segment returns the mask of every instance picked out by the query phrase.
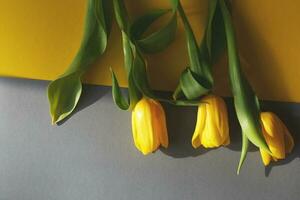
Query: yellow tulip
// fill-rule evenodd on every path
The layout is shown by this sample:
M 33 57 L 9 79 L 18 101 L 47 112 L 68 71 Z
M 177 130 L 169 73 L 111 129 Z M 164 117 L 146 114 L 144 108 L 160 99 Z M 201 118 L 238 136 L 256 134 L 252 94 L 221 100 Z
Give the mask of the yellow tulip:
M 140 151 L 145 155 L 150 153 L 158 149 L 160 145 L 166 148 L 168 147 L 168 138 L 165 113 L 160 103 L 152 99 L 143 98 L 138 102 L 133 110 L 132 115 L 132 127 L 134 142 L 136 147 Z
M 208 95 L 203 98 L 200 103 L 198 107 L 198 111 L 196 127 L 192 139 L 192 147 L 197 148 L 201 145 L 206 148 L 213 148 L 218 147 L 222 145 L 228 145 L 230 142 L 229 132 L 228 117 L 227 109 L 224 100 L 220 97 L 212 95 Z
M 260 150 L 262 160 L 265 166 L 267 166 L 270 162 L 272 160 L 276 161 L 280 159 L 284 159 L 286 155 L 286 153 L 290 153 L 292 150 L 294 146 L 294 140 L 286 126 L 284 124 L 274 113 L 270 112 L 264 112 L 259 116 L 261 117 L 263 134 L 266 141 L 272 154 L 273 155 L 271 155 L 266 152 L 262 150 Z

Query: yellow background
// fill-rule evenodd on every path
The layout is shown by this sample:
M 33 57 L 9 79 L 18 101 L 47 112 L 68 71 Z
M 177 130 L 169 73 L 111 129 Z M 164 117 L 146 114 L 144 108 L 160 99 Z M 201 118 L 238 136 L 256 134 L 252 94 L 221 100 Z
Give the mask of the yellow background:
M 8 1 L 0 0 L 0 76 L 8 76 L 47 80 L 53 80 L 67 68 L 79 47 L 82 34 L 86 0 L 12 0 Z M 296 102 L 300 102 L 300 93 L 299 89 L 300 81 L 300 1 L 292 0 L 232 0 L 234 19 L 237 30 L 243 65 L 244 69 L 259 97 L 263 99 Z M 151 83 L 154 89 L 167 90 L 173 90 L 177 83 L 178 77 L 187 64 L 187 59 L 184 34 L 181 26 L 175 42 L 164 52 L 154 55 L 148 56 L 148 66 Z M 126 79 L 123 68 L 123 60 L 119 30 L 114 23 L 109 43 L 108 51 L 94 65 L 85 77 L 85 82 L 103 85 L 110 85 L 109 65 L 113 67 L 116 72 L 122 86 L 126 86 Z M 198 39 L 202 37 L 203 26 L 207 12 L 207 0 L 182 0 Z M 168 0 L 127 0 L 131 15 L 139 15 L 149 8 L 170 6 Z M 214 91 L 221 95 L 230 95 L 225 59 L 222 59 L 215 68 L 217 83 Z

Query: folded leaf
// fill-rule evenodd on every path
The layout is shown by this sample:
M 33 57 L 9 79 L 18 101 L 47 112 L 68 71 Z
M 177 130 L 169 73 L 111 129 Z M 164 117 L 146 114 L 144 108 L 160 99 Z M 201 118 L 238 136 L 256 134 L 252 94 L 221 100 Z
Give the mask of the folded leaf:
M 170 10 L 168 9 L 155 9 L 136 19 L 131 26 L 130 34 L 133 35 L 131 36 L 137 40 L 141 39 L 143 35 L 149 28 L 153 23 L 161 17 L 170 12 Z
M 52 118 L 52 124 L 54 124 L 68 116 L 73 110 L 77 103 L 80 97 L 82 89 L 82 86 L 80 81 L 78 78 L 78 74 L 75 72 L 54 81 L 48 89 L 48 96 L 49 100 L 51 103 L 50 111 Z M 72 99 L 72 101 L 69 100 Z
M 206 94 L 210 91 L 212 87 L 211 83 L 204 78 L 191 71 L 188 67 L 182 74 L 180 78 L 180 87 L 181 87 L 184 94 L 188 100 L 192 100 L 197 98 L 198 97 Z
M 171 19 L 168 24 L 156 32 L 153 33 L 145 38 L 137 40 L 137 44 L 141 49 L 144 53 L 155 53 L 159 52 L 163 50 L 170 45 L 171 42 L 175 39 L 177 27 L 177 17 L 174 13 Z
M 194 34 L 190 24 L 181 5 L 178 0 L 178 11 L 180 15 L 184 25 L 186 36 L 190 67 L 186 68 L 194 74 L 187 76 L 187 70 L 181 74 L 186 77 L 180 77 L 180 83 L 176 89 L 173 95 L 174 99 L 185 97 L 190 100 L 198 98 L 209 92 L 212 88 L 213 84 L 212 70 L 212 66 L 215 61 L 218 57 L 224 48 L 225 41 L 225 37 L 222 18 L 220 18 L 221 14 L 218 2 L 218 0 L 209 0 L 209 12 L 208 21 L 206 27 L 205 33 L 199 48 Z M 198 81 L 196 81 L 195 77 L 201 77 L 201 82 L 210 83 L 205 86 Z M 184 82 L 185 88 L 182 88 Z M 216 44 L 215 39 L 217 42 Z
M 48 98 L 50 106 L 50 112 L 53 123 L 57 123 L 67 117 L 75 108 L 78 102 L 82 92 L 81 77 L 87 71 L 90 66 L 96 59 L 99 55 L 103 54 L 106 48 L 110 25 L 110 0 L 88 0 L 87 11 L 85 22 L 84 36 L 82 40 L 80 49 L 66 72 L 57 79 L 49 84 L 48 89 Z

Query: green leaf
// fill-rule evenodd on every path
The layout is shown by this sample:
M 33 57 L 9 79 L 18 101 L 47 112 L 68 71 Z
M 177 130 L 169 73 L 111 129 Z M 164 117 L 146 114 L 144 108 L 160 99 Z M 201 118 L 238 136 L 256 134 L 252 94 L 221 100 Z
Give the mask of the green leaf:
M 125 68 L 127 73 L 129 94 L 130 104 L 130 108 L 133 108 L 137 102 L 141 99 L 143 95 L 154 98 L 155 96 L 152 91 L 148 82 L 146 67 L 146 62 L 142 54 L 142 48 L 138 45 L 139 41 L 147 41 L 144 44 L 150 45 L 148 47 L 154 51 L 157 51 L 165 48 L 168 42 L 164 41 L 159 41 L 168 37 L 172 38 L 171 31 L 173 32 L 176 30 L 176 26 L 174 29 L 174 18 L 164 27 L 158 31 L 143 39 L 139 39 L 143 34 L 154 21 L 169 11 L 167 10 L 159 10 L 147 14 L 138 19 L 132 26 L 130 24 L 128 14 L 125 6 L 123 0 L 114 0 L 114 9 L 117 21 L 122 33 L 123 45 L 123 50 L 125 62 Z M 159 43 L 159 42 L 163 44 L 153 46 L 149 43 Z M 120 106 L 125 108 L 124 104 Z
M 90 66 L 96 59 L 99 55 L 103 54 L 106 48 L 107 44 L 108 32 L 109 32 L 108 27 L 110 27 L 109 23 L 111 16 L 104 14 L 107 13 L 106 8 L 109 7 L 110 1 L 108 0 L 88 0 L 87 12 L 85 22 L 84 36 L 82 40 L 80 49 L 69 67 L 64 74 L 63 74 L 57 79 L 50 83 L 48 87 L 48 98 L 50 106 L 50 112 L 52 119 L 53 123 L 57 123 L 67 117 L 75 108 L 78 102 L 81 95 L 82 90 L 81 79 L 82 75 L 87 71 Z
M 124 56 L 125 68 L 127 72 L 128 82 L 128 90 L 129 94 L 128 101 L 121 94 L 117 80 L 115 76 L 112 76 L 112 92 L 114 100 L 116 104 L 120 109 L 125 110 L 133 109 L 138 101 L 141 99 L 142 95 L 135 84 L 133 77 L 133 72 L 132 67 L 134 63 L 134 56 L 130 41 L 126 33 L 122 31 L 123 49 Z
M 180 78 L 180 83 L 173 94 L 173 98 L 176 99 L 180 98 L 184 96 L 188 99 L 194 98 L 198 98 L 209 91 L 206 90 L 211 90 L 213 84 L 212 69 L 212 65 L 214 62 L 211 54 L 218 54 L 224 49 L 224 45 L 225 41 L 224 36 L 225 34 L 217 36 L 220 32 L 219 30 L 222 30 L 222 26 L 220 27 L 222 20 L 220 20 L 220 9 L 218 9 L 218 0 L 210 0 L 209 3 L 209 14 L 205 32 L 204 36 L 201 43 L 200 48 L 198 45 L 194 34 L 190 24 L 182 7 L 179 1 L 178 6 L 178 11 L 180 15 L 183 22 L 185 31 L 189 58 L 190 67 L 186 68 L 191 71 L 189 74 L 189 78 L 183 77 Z M 220 42 L 223 41 L 223 43 L 217 44 L 220 46 L 215 45 L 214 40 L 218 39 L 218 37 Z M 201 83 L 198 79 L 194 77 L 201 77 Z M 187 76 L 187 70 L 182 75 Z M 209 83 L 204 88 L 203 83 Z M 194 75 L 190 75 L 192 71 Z M 188 84 L 192 84 L 189 87 Z M 181 91 L 184 89 L 186 91 Z M 184 82 L 181 80 L 185 80 Z
M 181 1 L 177 0 L 170 0 L 172 7 L 173 10 L 177 10 L 179 5 L 179 2 Z
M 187 68 L 182 74 L 180 78 L 180 86 L 184 94 L 188 100 L 192 100 L 202 96 L 206 94 L 211 90 L 212 86 L 206 79 L 202 77 L 191 71 L 191 69 Z
M 80 97 L 82 90 L 82 86 L 80 81 L 78 78 L 78 74 L 74 73 L 68 75 L 58 79 L 51 84 L 48 89 L 48 97 L 50 104 L 51 102 L 50 112 L 52 120 L 52 124 L 54 124 L 68 116 L 74 109 Z
M 133 23 L 131 27 L 131 31 L 130 32 L 132 36 L 132 38 L 134 38 L 137 40 L 141 39 L 143 35 L 154 22 L 161 17 L 169 12 L 171 10 L 165 9 L 156 9 L 149 12 L 142 16 L 137 18 Z
M 231 83 L 231 87 L 234 98 L 235 109 L 237 114 L 238 119 L 242 129 L 242 133 L 246 135 L 249 140 L 256 146 L 266 151 L 271 154 L 262 133 L 262 128 L 260 122 L 260 111 L 258 99 L 246 78 L 245 77 L 241 69 L 238 51 L 237 49 L 235 35 L 231 17 L 224 0 L 219 0 L 224 21 L 227 41 L 228 56 L 229 66 L 229 74 Z M 238 170 L 240 170 L 242 164 L 245 158 L 246 154 L 245 152 L 247 148 L 245 145 L 248 145 L 246 141 L 245 137 L 243 137 L 243 148 L 242 152 L 241 159 Z
M 141 49 L 144 53 L 155 53 L 159 52 L 163 50 L 171 44 L 174 40 L 176 35 L 177 25 L 177 18 L 176 14 L 174 14 L 171 19 L 166 26 L 162 27 L 161 29 L 142 39 L 137 40 L 136 42 L 137 44 Z
M 125 33 L 129 35 L 130 27 L 128 14 L 124 3 L 123 0 L 113 0 L 113 3 L 114 11 L 117 23 L 121 30 L 125 32 Z
M 138 49 L 136 49 L 134 63 L 132 71 L 133 75 L 133 79 L 140 92 L 146 96 L 153 98 L 156 98 L 150 87 L 148 80 L 146 66 L 146 64 L 143 57 L 141 53 Z
M 184 26 L 186 37 L 187 46 L 189 59 L 190 66 L 191 70 L 199 75 L 203 75 L 203 71 L 202 67 L 201 60 L 199 53 L 199 47 L 198 47 L 196 39 L 190 24 L 188 20 L 180 2 L 180 0 L 178 4 L 178 9 L 179 15 L 180 15 Z
M 182 81 L 182 79 L 186 79 L 187 78 L 181 76 L 184 76 L 189 69 L 195 73 L 201 76 L 203 76 L 203 70 L 199 52 L 200 51 L 194 34 L 190 24 L 186 15 L 179 0 L 173 0 L 174 7 L 175 6 L 177 6 L 178 12 L 180 16 L 183 23 L 186 36 L 186 40 L 188 52 L 190 67 L 187 68 L 181 75 L 179 84 L 173 94 L 173 98 L 174 100 L 178 100 L 179 98 L 186 97 L 185 94 L 189 95 L 188 89 L 190 88 L 194 88 L 194 87 L 199 84 L 194 84 L 189 87 L 186 85 L 190 82 L 196 82 L 198 81 L 193 81 L 193 77 L 190 81 Z M 183 90 L 182 85 L 186 86 L 185 87 L 185 92 L 181 91 Z M 201 95 L 199 94 L 198 98 Z M 195 96 L 194 94 L 191 96 Z
M 213 84 L 212 68 L 213 64 L 215 64 L 220 56 L 224 51 L 226 44 L 226 38 L 224 24 L 220 7 L 218 0 L 210 0 L 209 3 L 209 12 L 204 36 L 202 39 L 201 44 L 199 49 L 199 53 L 202 65 L 203 71 L 203 73 L 208 80 Z
M 172 96 L 174 100 L 179 100 L 177 99 L 184 98 L 185 97 L 183 92 L 181 88 L 181 84 L 179 83 L 180 84 L 176 87 L 175 91 L 174 91 Z
M 141 99 L 142 95 L 135 84 L 133 76 L 134 55 L 133 49 L 134 47 L 126 33 L 123 31 L 122 30 L 123 49 L 124 57 L 125 69 L 127 73 L 128 80 L 128 84 L 129 96 L 130 105 L 129 109 L 133 109 L 138 101 Z
M 112 69 L 111 68 L 112 82 L 112 91 L 113 99 L 115 103 L 120 109 L 124 110 L 128 110 L 130 106 L 127 99 L 123 96 L 121 90 L 119 86 L 118 81 Z
M 135 80 L 134 82 L 133 72 L 131 71 L 128 77 L 128 86 L 130 101 L 130 109 L 132 110 L 135 106 L 137 102 L 141 99 L 143 95 L 142 94 L 139 90 L 137 86 L 136 85 Z
M 126 8 L 123 1 L 121 0 L 114 0 L 113 2 L 115 15 L 122 34 L 123 51 L 124 57 L 124 66 L 127 73 L 128 83 L 129 98 L 128 98 L 130 103 L 128 109 L 133 109 L 138 101 L 141 99 L 142 95 L 135 84 L 133 77 L 133 73 L 134 57 L 134 45 L 131 40 L 130 35 L 130 31 L 131 29 L 129 24 L 129 19 Z M 120 106 L 124 108 L 126 107 L 124 106 Z M 116 103 L 119 107 L 118 103 Z M 113 93 L 114 95 L 114 90 Z
M 139 47 L 144 53 L 156 53 L 161 51 L 168 47 L 171 42 L 175 39 L 177 28 L 177 16 L 175 10 L 174 10 L 171 18 L 167 24 L 158 30 L 151 34 L 142 38 L 143 34 L 147 31 L 152 24 L 161 17 L 171 11 L 170 9 L 156 9 L 158 10 L 153 10 L 140 17 L 132 24 L 131 29 L 131 37 Z
M 239 163 L 238 165 L 237 174 L 239 174 L 242 166 L 246 158 L 248 150 L 249 145 L 249 141 L 245 133 L 242 133 L 242 149 Z
M 224 50 L 226 46 L 226 37 L 224 23 L 220 6 L 218 0 L 210 0 L 209 3 L 209 11 L 208 22 L 206 26 L 206 30 L 204 38 L 202 42 L 206 44 L 207 50 L 212 64 L 216 62 L 221 54 Z

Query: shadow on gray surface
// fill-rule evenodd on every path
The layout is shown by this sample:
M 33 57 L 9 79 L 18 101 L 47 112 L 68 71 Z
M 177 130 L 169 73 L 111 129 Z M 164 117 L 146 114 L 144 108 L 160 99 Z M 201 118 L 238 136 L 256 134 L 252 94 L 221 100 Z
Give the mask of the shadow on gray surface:
M 95 103 L 109 92 L 111 89 L 110 87 L 100 86 L 93 85 L 83 84 L 83 87 L 81 96 L 79 101 L 78 104 L 75 109 L 70 115 L 60 122 L 58 123 L 58 127 L 59 126 L 63 125 L 67 121 L 74 115 L 84 109 L 94 104 Z
M 163 104 L 165 109 L 167 117 L 167 122 L 169 138 L 169 147 L 166 149 L 161 147 L 161 151 L 165 154 L 174 157 L 174 158 L 193 157 L 206 153 L 209 150 L 198 148 L 200 149 L 194 149 L 191 145 L 191 140 L 194 129 L 195 122 L 197 109 L 190 107 L 177 107 L 170 105 Z
M 167 104 L 163 104 L 166 111 L 170 144 L 168 149 L 161 148 L 162 153 L 175 158 L 194 157 L 207 153 L 209 150 L 203 148 L 195 149 L 191 146 L 191 140 L 195 125 L 197 112 L 197 108 L 193 107 L 177 107 Z M 273 168 L 279 166 L 287 164 L 296 159 L 298 160 L 300 156 L 300 135 L 297 133 L 300 132 L 300 104 L 294 103 L 275 102 L 269 101 L 262 101 L 262 111 L 271 111 L 277 114 L 287 126 L 294 137 L 295 143 L 295 147 L 293 151 L 286 159 L 276 162 L 272 162 L 269 166 L 265 168 L 265 175 L 269 176 Z M 84 85 L 84 87 L 80 102 L 74 112 L 71 116 L 92 105 L 110 92 L 110 87 L 88 85 Z M 240 152 L 241 148 L 241 141 L 240 128 L 234 111 L 232 98 L 226 98 L 230 122 L 230 128 L 231 144 L 227 148 L 231 150 Z M 5 84 L 9 85 L 33 92 L 38 91 L 44 91 L 45 97 L 43 98 L 46 102 L 46 87 L 49 82 L 41 81 L 30 81 L 22 79 L 0 78 L 1 85 Z M 257 148 L 252 145 L 251 146 L 249 151 L 255 152 L 259 154 Z
M 62 125 L 69 119 L 74 115 L 84 109 L 94 104 L 95 103 L 104 96 L 111 90 L 111 87 L 100 86 L 85 84 L 83 84 L 83 88 L 81 97 L 80 98 L 79 102 L 72 114 L 71 114 L 65 119 L 62 122 L 58 123 L 59 126 Z M 47 99 L 47 87 L 49 83 L 48 81 L 35 80 L 29 79 L 25 79 L 5 77 L 1 77 L 0 82 L 2 84 L 8 84 L 12 86 L 19 87 L 24 87 L 24 89 L 28 90 L 36 90 L 41 91 L 43 90 L 45 95 L 45 99 Z M 49 122 L 50 124 L 50 119 Z
M 197 112 L 197 108 L 193 107 L 177 107 L 165 104 L 164 107 L 166 112 L 169 137 L 169 148 L 167 149 L 161 148 L 160 150 L 165 154 L 175 158 L 194 157 L 204 154 L 210 151 L 210 149 L 199 148 L 195 150 L 191 145 L 191 140 L 195 125 Z M 293 136 L 296 144 L 292 153 L 288 155 L 286 159 L 276 162 L 272 162 L 269 166 L 265 168 L 265 175 L 269 176 L 273 167 L 284 165 L 300 157 L 300 146 L 298 144 L 300 140 L 298 133 L 300 130 L 300 104 L 284 103 L 280 102 L 262 101 L 262 109 L 265 111 L 270 111 L 275 113 L 285 122 Z M 233 151 L 241 152 L 241 131 L 234 110 L 232 98 L 226 98 L 230 122 L 230 130 L 231 144 L 224 148 L 227 148 Z M 256 152 L 260 154 L 258 150 L 254 145 L 250 145 L 249 152 Z
M 194 130 L 196 121 L 197 113 L 197 107 L 177 107 L 165 104 L 164 106 L 166 111 L 169 137 L 170 144 L 168 149 L 161 148 L 161 151 L 167 155 L 177 158 L 190 157 L 194 157 L 205 153 L 209 151 L 215 149 L 208 149 L 202 148 L 194 149 L 191 144 L 191 140 Z M 227 98 L 226 102 L 228 109 L 229 116 L 230 134 L 231 144 L 226 147 L 219 147 L 222 148 L 228 148 L 234 151 L 240 151 L 241 147 L 241 138 L 239 125 L 237 121 L 233 106 L 233 102 L 231 98 Z M 254 146 L 250 146 L 249 151 L 256 151 L 256 148 Z

